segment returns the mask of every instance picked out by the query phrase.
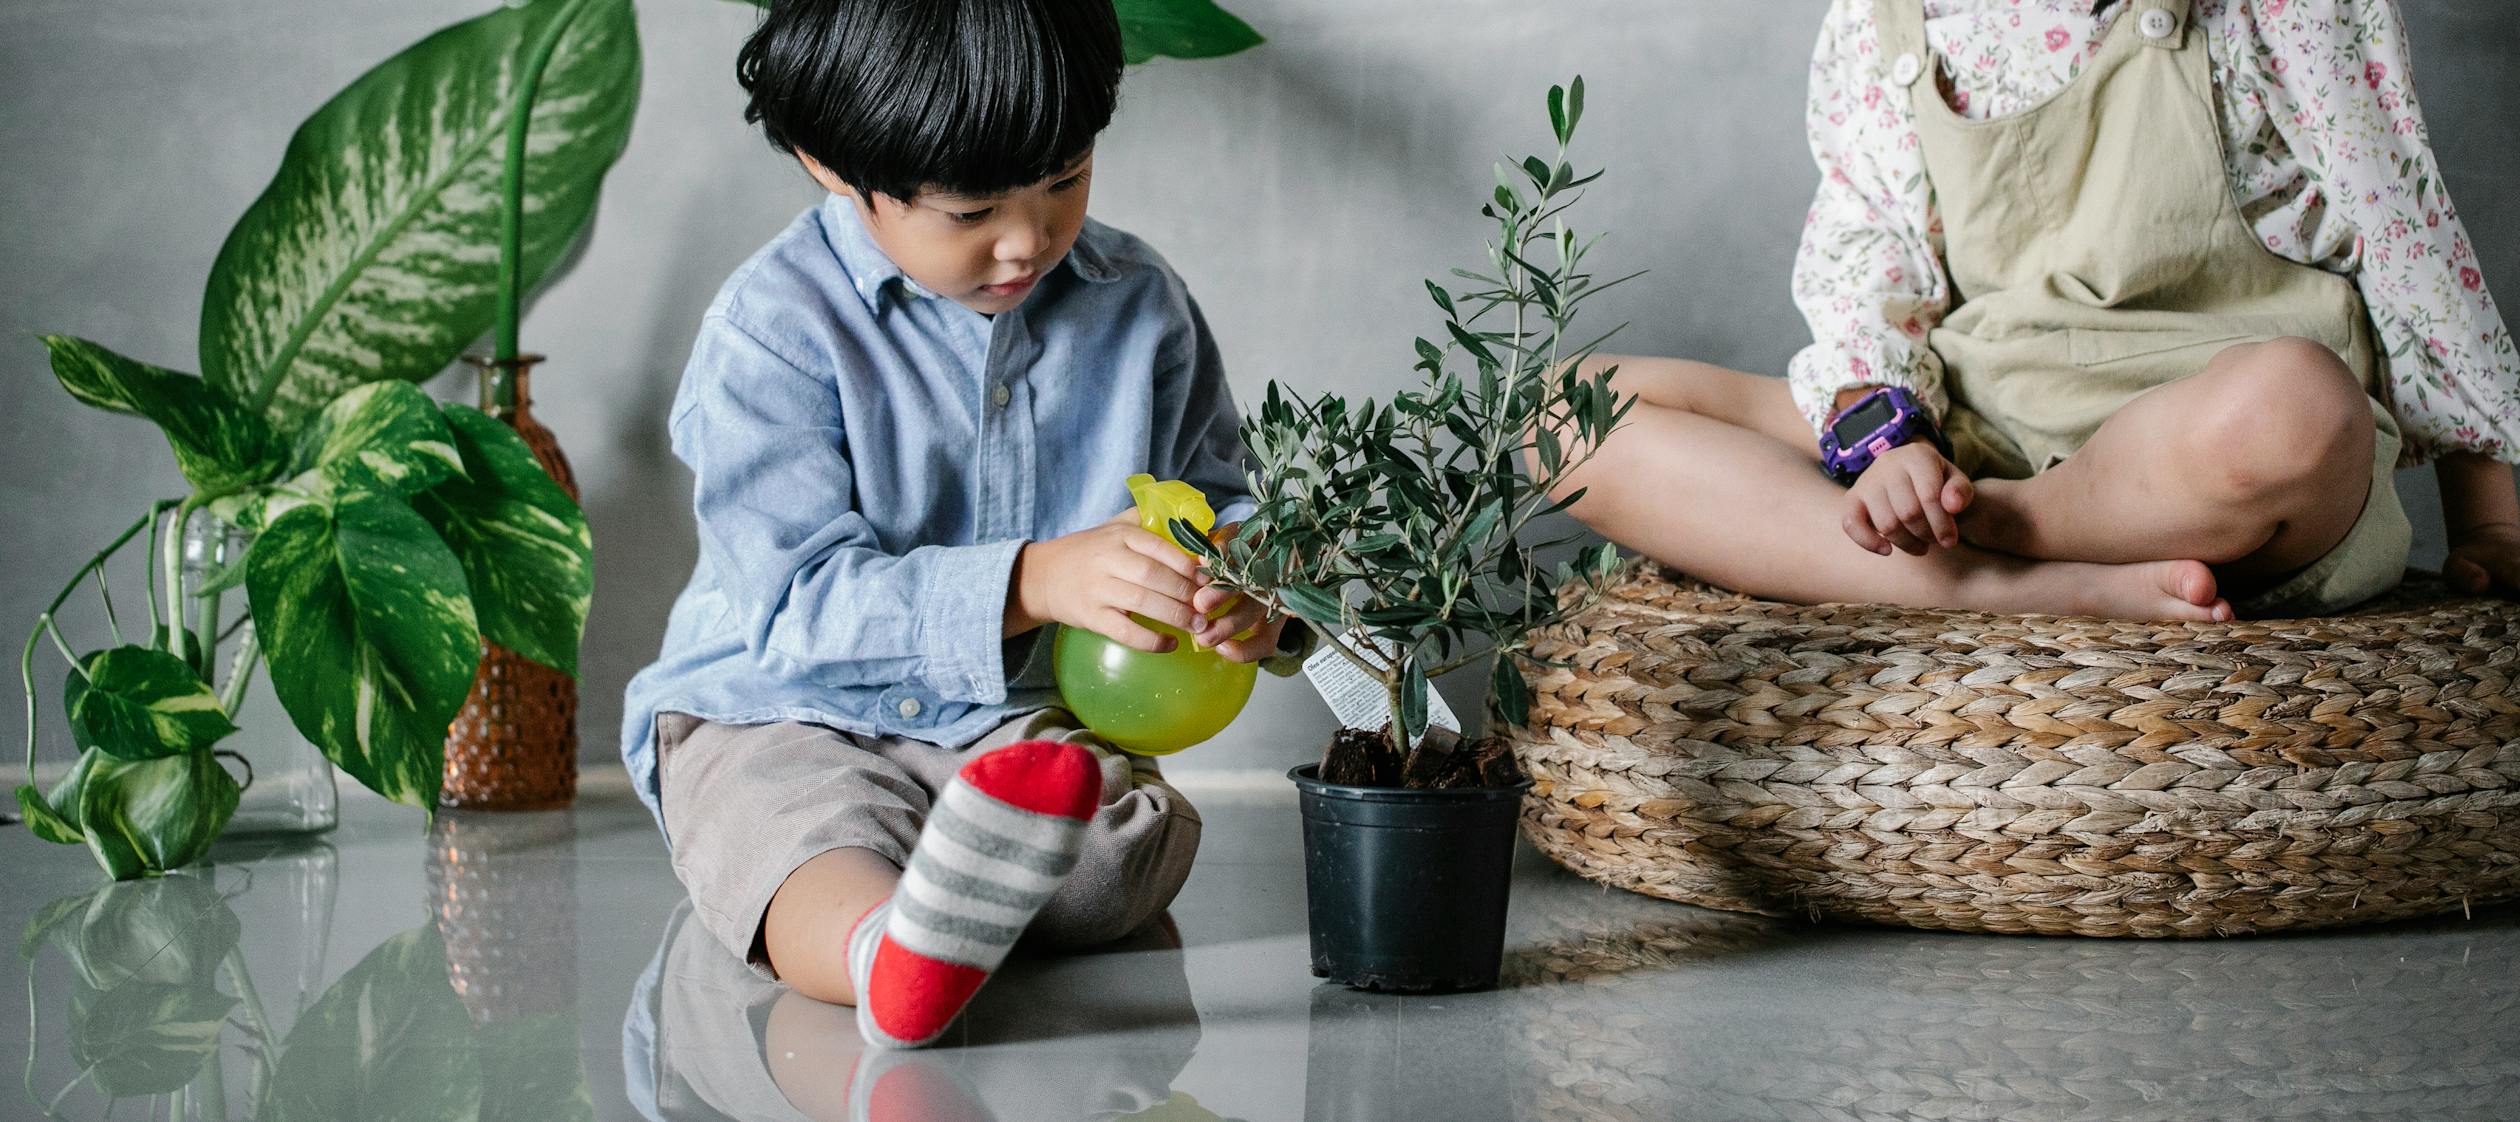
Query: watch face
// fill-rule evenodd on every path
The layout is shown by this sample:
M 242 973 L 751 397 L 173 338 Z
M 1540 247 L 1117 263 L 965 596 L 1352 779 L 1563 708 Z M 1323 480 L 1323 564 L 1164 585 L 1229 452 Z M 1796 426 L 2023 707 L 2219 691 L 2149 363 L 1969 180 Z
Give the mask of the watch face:
M 1887 395 L 1875 395 L 1868 398 L 1833 422 L 1831 430 L 1840 446 L 1851 448 L 1893 421 L 1897 415 L 1897 409 Z

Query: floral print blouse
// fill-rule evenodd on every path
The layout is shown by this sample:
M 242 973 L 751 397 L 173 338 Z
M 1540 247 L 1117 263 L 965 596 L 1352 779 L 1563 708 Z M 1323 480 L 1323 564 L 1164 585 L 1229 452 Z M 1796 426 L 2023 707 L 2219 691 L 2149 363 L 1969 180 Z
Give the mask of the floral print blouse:
M 2442 182 L 2409 76 L 2408 49 L 2399 13 L 2389 0 L 2196 0 L 2192 20 L 2206 35 L 2228 179 L 2245 220 L 2274 253 L 2355 278 L 2384 352 L 2391 403 L 2407 434 L 2405 465 L 2456 451 L 2520 460 L 2520 360 Z M 1886 384 L 1906 387 L 1938 413 L 1946 407 L 1939 361 L 1926 344 L 1926 333 L 1952 306 L 1941 232 L 1906 90 L 1890 82 L 1874 18 L 1875 4 L 1918 0 L 1834 0 L 1814 52 L 1807 115 L 1809 141 L 1823 176 L 1794 268 L 1793 293 L 1816 339 L 1788 367 L 1795 403 L 1817 429 L 1843 387 Z M 2130 3 L 2093 0 L 1924 0 L 1926 35 L 1948 75 L 1953 107 L 1966 117 L 1989 118 L 2022 111 L 2068 84 Z

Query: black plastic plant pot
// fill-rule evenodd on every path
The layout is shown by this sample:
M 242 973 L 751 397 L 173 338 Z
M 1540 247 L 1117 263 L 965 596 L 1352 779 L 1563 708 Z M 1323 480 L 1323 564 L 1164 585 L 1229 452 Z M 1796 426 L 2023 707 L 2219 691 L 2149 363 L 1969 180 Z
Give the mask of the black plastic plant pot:
M 1288 772 L 1299 788 L 1304 830 L 1312 972 L 1319 977 L 1371 991 L 1426 993 L 1484 989 L 1495 985 L 1501 962 L 1517 816 L 1528 779 L 1502 788 L 1423 790 L 1348 786 L 1321 782 L 1314 764 Z

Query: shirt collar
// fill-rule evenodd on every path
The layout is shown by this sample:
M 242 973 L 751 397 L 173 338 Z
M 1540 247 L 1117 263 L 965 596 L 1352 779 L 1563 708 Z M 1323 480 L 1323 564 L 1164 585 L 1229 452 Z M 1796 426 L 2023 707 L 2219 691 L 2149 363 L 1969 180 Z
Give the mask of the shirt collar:
M 885 288 L 896 283 L 912 297 L 926 299 L 938 296 L 912 279 L 877 246 L 863 224 L 856 207 L 839 195 L 827 195 L 822 205 L 827 243 L 843 264 L 857 293 L 871 312 L 881 312 Z M 1104 243 L 1107 230 L 1089 218 L 1062 264 L 1088 283 L 1105 283 L 1117 277 Z

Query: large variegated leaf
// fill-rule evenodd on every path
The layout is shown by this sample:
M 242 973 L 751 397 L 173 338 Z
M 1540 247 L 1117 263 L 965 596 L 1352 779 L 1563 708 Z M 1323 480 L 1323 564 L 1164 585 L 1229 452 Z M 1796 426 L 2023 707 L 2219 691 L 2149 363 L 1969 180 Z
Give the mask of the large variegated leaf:
M 532 85 L 520 269 L 528 286 L 539 280 L 581 230 L 595 203 L 600 180 L 626 142 L 638 88 L 639 56 L 631 0 L 531 0 L 446 28 L 370 70 L 312 115 L 292 137 L 274 180 L 234 226 L 213 267 L 204 297 L 200 351 L 207 380 L 268 414 L 286 431 L 358 382 L 430 377 L 491 327 L 495 313 L 505 129 Z
M 81 662 L 81 672 L 68 676 L 63 700 L 74 740 L 82 749 L 94 748 L 121 759 L 134 761 L 205 750 L 237 729 L 208 684 L 181 658 L 152 648 L 129 645 L 87 655 Z
M 327 405 L 303 437 L 303 468 L 317 476 L 322 486 L 307 488 L 317 494 L 370 491 L 409 496 L 465 470 L 437 403 L 413 384 L 381 381 L 352 388 Z
M 203 855 L 237 807 L 241 788 L 207 750 L 137 762 L 101 759 L 90 767 L 78 790 L 78 817 L 91 853 L 110 876 L 118 880 L 163 873 L 191 863 Z
M 203 379 L 134 360 L 87 340 L 63 336 L 43 336 L 57 380 L 79 401 L 102 410 L 143 417 L 155 423 L 165 436 L 186 479 L 203 492 L 222 492 L 266 479 L 280 467 L 282 450 L 258 415 L 209 386 Z
M 445 731 L 469 690 L 479 658 L 479 632 L 460 563 L 428 523 L 398 496 L 354 492 L 329 506 L 303 505 L 272 521 L 248 555 L 248 593 L 275 691 L 297 727 L 353 777 L 388 798 L 424 809 L 433 806 L 440 789 Z
M 542 664 L 573 674 L 592 590 L 591 536 L 582 510 L 543 469 L 525 441 L 507 425 L 467 406 L 447 405 L 444 418 L 463 459 L 463 477 L 449 480 L 412 500 L 463 564 L 477 617 L 484 637 Z
M 336 982 L 294 1023 L 273 1065 L 260 1122 L 333 1122 L 344 1119 L 484 1119 L 482 1070 L 471 1018 L 449 984 L 444 944 L 435 926 L 426 924 L 383 942 Z

